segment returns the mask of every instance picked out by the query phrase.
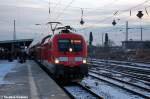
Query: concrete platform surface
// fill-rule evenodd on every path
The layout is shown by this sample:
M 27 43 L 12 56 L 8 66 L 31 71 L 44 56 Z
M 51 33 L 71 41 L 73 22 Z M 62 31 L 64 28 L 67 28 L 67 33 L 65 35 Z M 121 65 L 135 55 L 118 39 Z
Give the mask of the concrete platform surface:
M 69 99 L 69 98 L 66 94 L 43 70 L 33 61 L 28 61 L 25 63 L 21 64 L 16 61 L 11 62 L 5 61 L 0 61 L 0 99 Z

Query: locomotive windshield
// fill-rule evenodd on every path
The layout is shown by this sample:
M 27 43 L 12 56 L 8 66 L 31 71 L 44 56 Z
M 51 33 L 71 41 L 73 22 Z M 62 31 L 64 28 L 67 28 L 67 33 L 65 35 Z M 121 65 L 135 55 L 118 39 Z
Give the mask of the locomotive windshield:
M 66 52 L 68 52 L 70 48 L 71 48 L 73 52 L 77 52 L 82 51 L 83 46 L 82 45 L 82 41 L 81 40 L 77 40 L 65 39 L 61 39 L 59 40 L 58 41 L 58 47 L 59 51 Z

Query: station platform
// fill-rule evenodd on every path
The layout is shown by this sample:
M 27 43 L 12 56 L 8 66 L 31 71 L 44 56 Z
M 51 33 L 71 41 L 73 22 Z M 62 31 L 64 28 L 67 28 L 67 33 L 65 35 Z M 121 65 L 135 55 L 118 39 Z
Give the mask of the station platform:
M 4 61 L 0 61 L 0 99 L 69 99 L 69 98 L 65 92 L 46 74 L 35 62 L 30 60 L 26 61 L 26 63 L 21 64 L 16 60 L 12 62 Z

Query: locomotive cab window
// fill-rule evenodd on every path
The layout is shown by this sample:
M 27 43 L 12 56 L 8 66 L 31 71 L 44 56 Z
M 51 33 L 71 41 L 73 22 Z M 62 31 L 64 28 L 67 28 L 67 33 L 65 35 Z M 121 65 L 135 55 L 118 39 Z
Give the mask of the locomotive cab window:
M 81 40 L 77 40 L 65 39 L 59 39 L 58 42 L 58 47 L 59 51 L 66 52 L 70 51 L 75 52 L 77 52 L 82 51 L 83 47 L 82 45 L 82 41 Z

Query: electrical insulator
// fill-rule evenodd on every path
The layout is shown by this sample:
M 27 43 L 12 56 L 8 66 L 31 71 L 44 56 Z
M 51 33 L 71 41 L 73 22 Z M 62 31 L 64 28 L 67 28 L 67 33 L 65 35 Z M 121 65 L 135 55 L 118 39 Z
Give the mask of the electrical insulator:
M 142 11 L 138 11 L 137 17 L 141 19 L 142 18 L 144 14 L 143 15 Z
M 115 25 L 117 24 L 115 20 L 113 20 L 112 25 L 116 26 Z
M 86 22 L 84 22 L 82 17 L 80 23 L 82 25 Z

